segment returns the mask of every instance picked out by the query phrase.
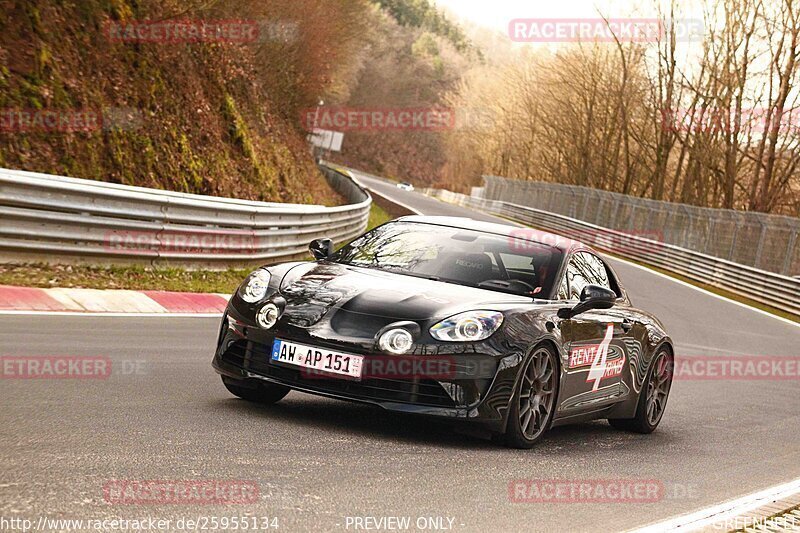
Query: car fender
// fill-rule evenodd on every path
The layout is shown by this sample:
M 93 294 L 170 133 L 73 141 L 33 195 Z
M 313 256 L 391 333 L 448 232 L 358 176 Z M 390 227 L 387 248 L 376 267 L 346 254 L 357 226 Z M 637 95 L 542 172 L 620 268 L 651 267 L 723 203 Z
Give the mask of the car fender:
M 627 386 L 632 388 L 632 392 L 627 398 L 616 405 L 609 412 L 607 418 L 632 418 L 636 415 L 639 403 L 640 396 L 645 392 L 645 388 L 644 384 L 650 373 L 656 354 L 666 346 L 674 357 L 675 352 L 672 340 L 660 330 L 661 335 L 653 336 L 654 331 L 649 332 L 648 339 L 654 341 L 645 343 L 645 349 L 642 355 L 642 360 L 643 364 L 641 368 L 643 379 L 637 390 L 636 375 L 636 370 L 632 368 L 628 375 L 630 383 L 626 383 Z
M 564 376 L 563 369 L 564 354 L 563 345 L 561 339 L 552 333 L 548 332 L 544 332 L 533 340 L 525 351 L 520 352 L 525 354 L 517 360 L 514 366 L 515 372 L 514 385 L 503 409 L 503 416 L 502 431 L 506 430 L 509 415 L 511 408 L 511 404 L 519 389 L 522 377 L 520 369 L 525 360 L 540 346 L 546 343 L 555 351 L 558 376 L 557 385 L 557 392 L 554 406 L 557 405 L 558 399 L 561 389 L 562 380 Z M 555 414 L 550 422 L 551 426 L 556 417 Z

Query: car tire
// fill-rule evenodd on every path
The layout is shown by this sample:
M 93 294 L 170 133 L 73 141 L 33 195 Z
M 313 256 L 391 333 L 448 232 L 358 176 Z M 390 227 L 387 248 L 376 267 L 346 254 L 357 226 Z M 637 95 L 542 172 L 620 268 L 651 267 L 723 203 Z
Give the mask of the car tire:
M 558 392 L 559 376 L 558 360 L 553 350 L 547 345 L 541 345 L 536 347 L 526 359 L 520 371 L 519 381 L 511 402 L 505 435 L 505 445 L 512 448 L 528 449 L 534 446 L 548 430 L 555 411 Z
M 655 357 L 647 376 L 646 385 L 640 393 L 635 417 L 627 419 L 608 419 L 610 425 L 616 429 L 643 434 L 650 434 L 658 427 L 666 408 L 673 377 L 674 359 L 669 350 L 661 349 Z M 657 413 L 653 413 L 650 409 L 657 409 Z M 652 396 L 657 394 L 657 400 Z
M 227 390 L 239 398 L 255 403 L 266 405 L 270 405 L 276 403 L 285 397 L 291 390 L 287 387 L 272 383 L 257 383 L 254 385 L 246 384 L 246 382 L 239 382 L 224 378 L 222 380 Z

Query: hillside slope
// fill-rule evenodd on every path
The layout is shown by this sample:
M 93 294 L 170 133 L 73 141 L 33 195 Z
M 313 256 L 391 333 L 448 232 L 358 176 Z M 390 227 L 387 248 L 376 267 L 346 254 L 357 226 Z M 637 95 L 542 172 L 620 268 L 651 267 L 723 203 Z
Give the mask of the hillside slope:
M 0 0 L 0 166 L 180 191 L 271 201 L 336 204 L 342 201 L 316 169 L 294 112 L 284 109 L 285 102 L 273 100 L 276 82 L 264 74 L 263 53 L 286 56 L 280 47 L 297 46 L 297 30 L 264 32 L 264 28 L 281 29 L 258 14 L 267 8 L 258 2 L 198 2 L 195 10 L 189 2 L 139 2 L 135 0 Z M 173 20 L 225 20 L 242 19 L 246 30 L 256 23 L 261 33 L 257 39 L 206 40 L 202 42 L 172 41 L 158 37 L 150 41 L 126 40 L 113 30 L 144 21 Z M 282 77 L 284 91 L 297 93 L 288 77 Z M 251 19 L 242 15 L 253 7 Z

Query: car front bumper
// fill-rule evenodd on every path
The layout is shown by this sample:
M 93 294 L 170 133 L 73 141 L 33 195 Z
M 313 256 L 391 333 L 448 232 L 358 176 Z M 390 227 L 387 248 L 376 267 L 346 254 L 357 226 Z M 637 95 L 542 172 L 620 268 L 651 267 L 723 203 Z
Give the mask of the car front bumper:
M 514 390 L 518 366 L 523 358 L 521 354 L 487 354 L 474 351 L 455 350 L 459 353 L 442 353 L 442 346 L 437 344 L 435 357 L 444 357 L 452 366 L 453 372 L 446 376 L 395 375 L 367 376 L 360 380 L 318 375 L 313 376 L 299 368 L 275 362 L 271 358 L 272 345 L 275 338 L 345 353 L 361 355 L 367 358 L 387 358 L 386 354 L 376 354 L 365 347 L 329 338 L 312 338 L 307 329 L 279 326 L 268 332 L 249 323 L 230 307 L 223 319 L 217 348 L 213 361 L 213 368 L 226 379 L 236 381 L 264 381 L 283 385 L 298 391 L 339 399 L 372 404 L 387 410 L 475 422 L 487 427 L 491 431 L 503 431 L 510 400 Z M 389 356 L 401 359 L 405 356 Z

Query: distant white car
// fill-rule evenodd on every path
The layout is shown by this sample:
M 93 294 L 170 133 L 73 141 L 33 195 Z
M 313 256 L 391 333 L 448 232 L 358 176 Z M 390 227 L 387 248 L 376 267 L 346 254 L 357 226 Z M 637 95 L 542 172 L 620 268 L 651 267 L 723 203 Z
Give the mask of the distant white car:
M 410 183 L 406 182 L 401 182 L 397 184 L 397 187 L 403 190 L 409 191 L 413 191 L 414 190 L 414 186 Z

